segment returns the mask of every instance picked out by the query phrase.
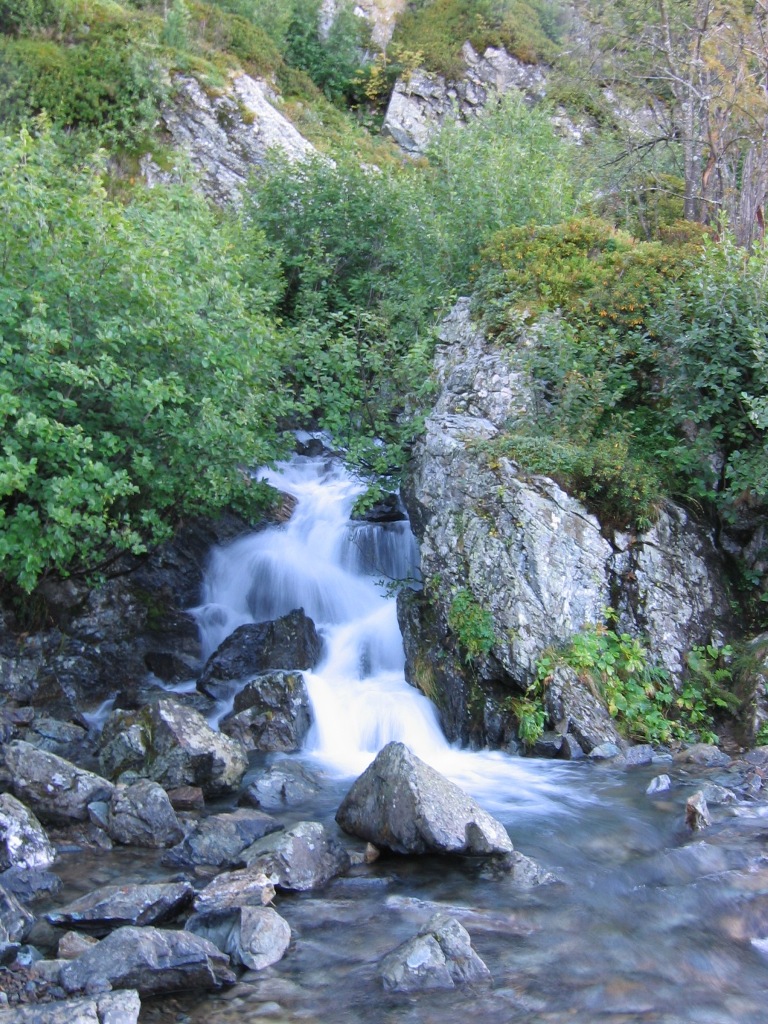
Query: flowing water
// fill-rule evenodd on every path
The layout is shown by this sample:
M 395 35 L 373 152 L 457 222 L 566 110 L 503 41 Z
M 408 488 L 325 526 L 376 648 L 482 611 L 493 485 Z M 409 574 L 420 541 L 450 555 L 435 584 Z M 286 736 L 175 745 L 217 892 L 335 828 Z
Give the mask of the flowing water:
M 295 757 L 321 776 L 322 794 L 280 818 L 322 820 L 335 829 L 333 814 L 351 781 L 389 740 L 400 740 L 474 796 L 506 825 L 517 848 L 557 876 L 556 882 L 526 890 L 482 861 L 432 857 L 385 857 L 316 893 L 278 895 L 275 908 L 290 922 L 294 939 L 283 961 L 265 971 L 246 975 L 235 988 L 219 996 L 192 996 L 146 1004 L 141 1019 L 206 1024 L 260 1021 L 392 1024 L 463 1024 L 469 1016 L 489 1024 L 578 1024 L 640 1022 L 651 1024 L 764 1024 L 768 1019 L 768 940 L 768 820 L 765 803 L 744 803 L 717 809 L 716 825 L 696 839 L 682 825 L 685 799 L 703 780 L 666 760 L 631 772 L 588 763 L 568 764 L 454 749 L 444 739 L 431 704 L 404 680 L 402 644 L 388 582 L 414 577 L 417 553 L 407 523 L 371 524 L 350 521 L 352 505 L 363 488 L 335 459 L 299 458 L 267 478 L 298 501 L 289 523 L 245 538 L 213 553 L 202 605 L 197 610 L 205 656 L 241 623 L 273 619 L 301 606 L 316 623 L 324 641 L 323 661 L 306 677 L 315 721 L 303 751 Z M 423 925 L 436 909 L 450 909 L 465 925 L 494 979 L 488 988 L 403 995 L 386 994 L 375 976 L 377 960 Z M 672 791 L 652 798 L 644 793 L 651 778 L 663 771 L 674 777 Z M 156 862 L 149 856 L 132 868 L 152 877 Z M 706 779 L 728 785 L 733 777 L 722 771 Z M 253 767 L 255 773 L 276 759 L 272 755 Z

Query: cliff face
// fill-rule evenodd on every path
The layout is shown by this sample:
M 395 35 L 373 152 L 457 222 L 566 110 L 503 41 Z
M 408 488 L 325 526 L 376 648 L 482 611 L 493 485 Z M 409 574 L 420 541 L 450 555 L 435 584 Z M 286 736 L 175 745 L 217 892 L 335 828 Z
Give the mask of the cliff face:
M 490 458 L 477 448 L 477 441 L 491 438 L 526 413 L 531 397 L 525 373 L 512 354 L 489 345 L 470 321 L 468 300 L 460 300 L 444 325 L 435 365 L 440 393 L 414 457 L 406 500 L 421 548 L 425 592 L 401 600 L 401 621 L 405 632 L 409 678 L 434 691 L 448 735 L 463 742 L 505 744 L 514 729 L 502 704 L 533 681 L 536 661 L 548 646 L 564 644 L 584 627 L 604 621 L 606 606 L 618 609 L 620 631 L 645 636 L 656 659 L 679 679 L 685 653 L 728 627 L 730 611 L 723 564 L 709 533 L 675 506 L 668 506 L 648 532 L 612 534 L 578 501 L 547 477 L 525 474 L 512 460 Z M 450 623 L 457 595 L 491 615 L 493 643 L 469 657 Z

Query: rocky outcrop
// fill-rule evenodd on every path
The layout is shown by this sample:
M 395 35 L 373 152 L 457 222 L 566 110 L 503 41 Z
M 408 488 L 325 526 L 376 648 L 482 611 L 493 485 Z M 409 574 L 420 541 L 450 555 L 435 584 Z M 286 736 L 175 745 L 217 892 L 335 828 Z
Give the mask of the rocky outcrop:
M 467 71 L 458 81 L 448 81 L 442 76 L 419 70 L 397 81 L 386 113 L 382 131 L 391 137 L 407 153 L 422 154 L 447 118 L 466 121 L 478 115 L 491 100 L 515 90 L 532 100 L 543 98 L 546 87 L 546 70 L 540 65 L 526 64 L 509 54 L 505 49 L 490 47 L 479 55 L 468 41 L 461 50 Z
M 192 165 L 199 174 L 202 190 L 218 203 L 236 203 L 253 170 L 266 162 L 270 150 L 277 150 L 292 160 L 306 159 L 315 149 L 277 108 L 277 97 L 267 85 L 244 74 L 233 75 L 226 90 L 207 90 L 193 77 L 179 75 L 174 78 L 174 100 L 162 111 L 161 126 L 174 144 L 186 152 Z M 163 171 L 146 158 L 142 168 L 149 183 L 164 179 Z
M 471 939 L 465 928 L 454 918 L 444 915 L 436 915 L 413 938 L 408 940 L 384 957 L 379 966 L 378 973 L 386 990 L 400 992 L 408 992 L 432 989 L 451 989 L 461 984 L 471 984 L 490 980 L 490 971 L 471 946 Z
M 239 744 L 211 728 L 201 714 L 169 698 L 161 698 L 139 712 L 114 712 L 105 724 L 100 759 L 103 771 L 114 778 L 127 775 L 150 779 L 167 788 L 183 786 L 200 786 L 206 795 L 220 794 L 235 789 L 247 768 L 247 756 Z
M 676 507 L 668 506 L 648 532 L 612 535 L 582 504 L 547 477 L 529 474 L 511 460 L 484 453 L 482 444 L 532 414 L 532 396 L 525 373 L 513 354 L 487 342 L 471 321 L 468 300 L 461 300 L 444 324 L 435 362 L 439 396 L 414 455 L 406 498 L 414 530 L 420 542 L 425 592 L 400 597 L 400 619 L 405 638 L 408 678 L 435 698 L 445 730 L 452 740 L 503 746 L 512 738 L 508 699 L 533 681 L 537 660 L 547 647 L 565 645 L 575 633 L 604 620 L 608 605 L 618 609 L 620 631 L 646 636 L 650 651 L 678 679 L 685 654 L 693 645 L 706 643 L 729 623 L 730 611 L 724 568 L 709 532 Z M 583 739 L 594 726 L 583 699 L 575 700 L 570 686 L 552 702 L 552 719 L 571 718 Z M 485 614 L 486 643 L 472 647 L 471 625 L 457 614 L 457 600 Z M 589 745 L 594 746 L 605 724 L 605 719 Z
M 512 852 L 513 847 L 505 828 L 458 787 L 417 757 L 403 743 L 389 743 L 353 785 L 338 810 L 336 820 L 345 831 L 379 846 L 404 854 L 441 853 L 484 855 Z

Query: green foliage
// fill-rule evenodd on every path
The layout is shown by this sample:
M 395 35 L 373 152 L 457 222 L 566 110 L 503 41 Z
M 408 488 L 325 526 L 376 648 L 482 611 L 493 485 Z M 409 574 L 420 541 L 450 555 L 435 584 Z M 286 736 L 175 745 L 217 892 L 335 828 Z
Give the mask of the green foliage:
M 693 647 L 686 657 L 687 671 L 680 689 L 673 688 L 666 670 L 654 663 L 650 652 L 642 640 L 611 628 L 616 613 L 607 608 L 608 625 L 598 624 L 575 635 L 562 650 L 546 652 L 537 663 L 537 680 L 532 690 L 534 704 L 542 704 L 543 691 L 557 666 L 561 664 L 570 667 L 604 704 L 627 738 L 655 744 L 666 743 L 674 739 L 716 743 L 715 716 L 725 711 L 734 711 L 739 700 L 725 688 L 733 681 L 728 665 L 732 652 L 730 648 L 711 645 Z
M 466 663 L 470 664 L 476 659 L 489 653 L 496 642 L 492 614 L 480 605 L 469 590 L 461 589 L 453 596 L 448 613 L 448 625 L 455 635 L 460 646 L 463 650 Z
M 62 18 L 66 8 L 57 0 L 0 0 L 0 33 L 11 35 L 21 35 L 57 24 Z
M 480 53 L 490 46 L 503 47 L 523 61 L 530 63 L 551 59 L 554 53 L 553 42 L 559 38 L 563 25 L 560 5 L 544 0 L 421 0 L 408 8 L 398 21 L 393 40 L 395 50 L 417 51 L 423 54 L 424 64 L 428 69 L 451 78 L 460 78 L 465 69 L 460 50 L 467 39 Z
M 266 462 L 275 452 L 276 422 L 291 407 L 282 394 L 274 331 L 264 315 L 271 305 L 274 280 L 269 255 L 262 245 L 260 268 L 241 254 L 244 242 L 235 224 L 217 217 L 204 201 L 182 187 L 144 192 L 127 208 L 108 200 L 99 182 L 98 167 L 66 168 L 51 141 L 20 138 L 0 142 L 0 422 L 3 428 L 0 449 L 0 572 L 5 583 L 30 591 L 46 573 L 91 572 L 125 550 L 137 552 L 166 535 L 181 515 L 215 512 L 228 505 L 254 513 L 263 496 L 241 467 Z
M 517 729 L 518 737 L 526 747 L 532 747 L 543 734 L 546 721 L 546 712 L 543 705 L 532 696 L 536 688 L 532 688 L 524 697 L 510 701 L 510 709 L 517 721 Z
M 338 6 L 333 22 L 325 36 L 320 34 L 320 21 L 321 5 L 320 0 L 293 0 L 293 16 L 287 30 L 285 56 L 288 63 L 305 71 L 330 100 L 340 102 L 354 92 L 354 84 L 361 66 L 363 57 L 362 50 L 366 43 L 366 22 L 354 14 L 353 4 L 347 0 Z
M 166 14 L 161 39 L 166 46 L 176 49 L 183 50 L 188 49 L 190 42 L 190 29 L 191 13 L 184 0 L 174 0 Z

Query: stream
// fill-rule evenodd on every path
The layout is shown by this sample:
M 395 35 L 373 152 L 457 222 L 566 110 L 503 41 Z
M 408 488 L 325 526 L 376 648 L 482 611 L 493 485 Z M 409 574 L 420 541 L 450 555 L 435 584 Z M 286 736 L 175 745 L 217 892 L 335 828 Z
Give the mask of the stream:
M 557 878 L 552 883 L 524 889 L 488 862 L 459 858 L 385 856 L 314 893 L 278 894 L 274 906 L 291 925 L 293 940 L 283 960 L 265 971 L 246 973 L 235 987 L 220 994 L 145 1001 L 140 1020 L 189 1024 L 271 1021 L 328 1024 L 464 1024 L 470 1015 L 485 1024 L 620 1024 L 765 1024 L 768 981 L 768 805 L 757 799 L 712 806 L 714 825 L 694 835 L 684 825 L 685 799 L 706 783 L 734 786 L 735 769 L 704 770 L 660 757 L 653 765 L 626 770 L 587 761 L 569 763 L 459 750 L 446 743 L 431 702 L 405 682 L 403 649 L 389 582 L 415 577 L 418 550 L 406 522 L 375 524 L 350 520 L 353 503 L 365 487 L 335 459 L 299 457 L 265 477 L 298 500 L 290 522 L 244 538 L 213 552 L 197 617 L 205 658 L 240 624 L 274 619 L 300 606 L 314 620 L 324 642 L 324 657 L 314 672 L 305 673 L 314 719 L 303 750 L 295 755 L 259 755 L 252 761 L 251 776 L 286 756 L 302 763 L 321 779 L 321 794 L 276 814 L 283 822 L 316 819 L 337 830 L 332 817 L 351 783 L 389 740 L 398 740 L 469 793 L 507 827 L 516 849 L 535 860 Z M 464 924 L 493 978 L 488 987 L 403 995 L 384 992 L 375 969 L 382 956 L 415 933 L 437 909 L 448 909 Z M 66 856 L 56 865 L 73 895 L 96 881 L 165 879 L 158 852 L 133 850 L 94 855 L 93 866 Z M 673 779 L 670 791 L 648 796 L 648 783 L 663 772 Z M 213 718 L 226 714 L 234 695 L 227 694 Z

